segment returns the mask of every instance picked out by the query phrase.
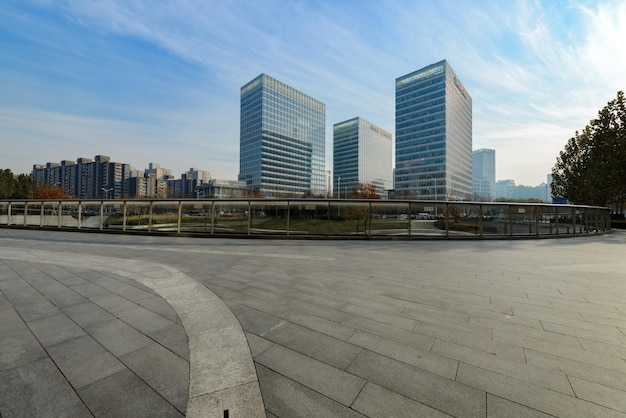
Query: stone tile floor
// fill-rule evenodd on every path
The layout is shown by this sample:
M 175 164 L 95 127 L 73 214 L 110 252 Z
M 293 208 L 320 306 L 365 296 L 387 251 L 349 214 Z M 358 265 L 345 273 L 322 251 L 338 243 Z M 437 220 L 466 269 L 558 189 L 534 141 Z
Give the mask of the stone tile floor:
M 206 287 L 228 305 L 243 328 L 253 359 L 268 417 L 341 416 L 399 417 L 430 416 L 581 416 L 626 416 L 626 233 L 551 240 L 370 242 L 196 239 L 0 229 L 0 414 L 18 417 L 25 402 L 39 416 L 125 415 L 118 407 L 136 402 L 138 411 L 156 411 L 163 414 L 185 414 L 189 370 L 187 340 L 179 314 L 148 287 L 115 274 L 115 261 L 166 264 Z M 80 262 L 98 256 L 112 261 L 111 270 Z M 14 252 L 40 251 L 41 262 L 19 260 Z M 210 399 L 196 403 L 190 415 L 200 415 Z M 246 396 L 235 396 L 245 409 Z M 256 413 L 241 409 L 241 417 Z M 220 344 L 214 338 L 202 344 Z M 220 316 L 206 310 L 205 317 Z

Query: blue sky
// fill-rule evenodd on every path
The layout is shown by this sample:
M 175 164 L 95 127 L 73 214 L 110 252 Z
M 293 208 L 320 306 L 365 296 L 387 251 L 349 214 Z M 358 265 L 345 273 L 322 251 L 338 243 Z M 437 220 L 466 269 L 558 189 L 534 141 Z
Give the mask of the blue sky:
M 519 184 L 534 185 L 544 182 L 559 152 L 576 130 L 581 130 L 619 90 L 626 90 L 626 2 L 620 0 L 590 1 L 544 0 L 503 1 L 351 0 L 338 1 L 132 0 L 4 0 L 0 6 L 0 164 L 16 173 L 30 172 L 33 164 L 106 154 L 114 160 L 145 169 L 150 161 L 172 169 L 177 177 L 191 166 L 211 171 L 213 177 L 235 179 L 239 168 L 239 94 L 241 86 L 263 72 L 327 104 L 327 168 L 332 169 L 332 124 L 358 115 L 394 133 L 395 78 L 446 58 L 473 98 L 473 147 L 496 149 L 497 179 L 513 179 Z

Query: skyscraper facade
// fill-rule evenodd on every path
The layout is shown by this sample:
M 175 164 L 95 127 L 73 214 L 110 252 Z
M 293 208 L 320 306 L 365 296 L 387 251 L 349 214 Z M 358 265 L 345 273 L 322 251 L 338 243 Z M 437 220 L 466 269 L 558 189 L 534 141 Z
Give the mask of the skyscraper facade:
M 335 180 L 333 188 L 335 196 L 349 197 L 352 189 L 362 183 L 367 183 L 376 185 L 381 195 L 385 190 L 391 188 L 392 160 L 392 134 L 360 117 L 352 119 L 338 123 L 333 126 L 333 169 Z
M 305 193 L 309 192 L 316 196 L 324 196 L 326 192 L 325 157 L 325 104 L 265 74 L 261 74 L 241 88 L 240 143 L 240 165 L 239 180 L 245 181 L 248 188 L 267 196 L 300 196 Z
M 473 151 L 472 156 L 473 186 L 474 200 L 481 200 L 494 201 L 496 197 L 495 149 L 479 149 Z
M 472 199 L 472 99 L 446 60 L 443 60 L 396 79 L 396 150 L 395 189 L 399 196 L 441 200 L 463 200 Z

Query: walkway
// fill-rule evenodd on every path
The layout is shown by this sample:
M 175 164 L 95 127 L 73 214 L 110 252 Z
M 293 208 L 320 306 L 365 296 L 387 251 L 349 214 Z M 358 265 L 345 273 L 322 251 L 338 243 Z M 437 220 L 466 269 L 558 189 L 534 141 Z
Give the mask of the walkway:
M 14 230 L 0 229 L 0 412 L 3 417 L 20 416 L 24 410 L 38 416 L 124 415 L 123 404 L 136 406 L 137 415 L 200 416 L 251 416 L 260 400 L 254 391 L 257 377 L 268 417 L 391 416 L 624 416 L 626 412 L 626 328 L 625 233 L 567 239 L 515 241 L 371 242 L 200 239 Z M 231 337 L 196 338 L 222 328 L 216 325 L 233 312 L 248 339 L 237 340 L 238 324 L 230 324 Z M 167 293 L 149 278 L 181 279 L 191 294 Z M 214 311 L 203 303 L 184 303 L 201 290 Z M 208 351 L 188 365 L 187 349 Z M 200 304 L 197 321 L 189 321 L 187 307 Z M 218 385 L 238 391 L 234 396 L 219 397 Z M 240 360 L 216 356 L 233 350 Z M 257 375 L 245 364 L 250 352 Z M 201 369 L 201 379 L 188 378 Z M 193 330 L 207 321 L 214 324 Z M 133 338 L 119 338 L 123 331 Z M 212 372 L 224 372 L 214 379 Z

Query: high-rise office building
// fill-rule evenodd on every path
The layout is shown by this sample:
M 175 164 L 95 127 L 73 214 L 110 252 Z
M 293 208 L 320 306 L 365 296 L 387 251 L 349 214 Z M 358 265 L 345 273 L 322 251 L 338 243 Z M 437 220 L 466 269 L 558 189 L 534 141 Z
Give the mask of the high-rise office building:
M 249 190 L 257 191 L 266 196 L 300 196 L 305 193 L 309 192 L 316 196 L 324 196 L 326 192 L 325 159 L 325 104 L 265 74 L 261 74 L 241 88 L 240 143 L 240 165 L 239 180 L 245 181 Z
M 446 60 L 443 60 L 396 79 L 396 152 L 395 187 L 397 195 L 427 199 L 447 200 L 472 199 L 472 99 Z
M 375 184 L 381 195 L 392 186 L 391 176 L 392 172 L 392 134 L 360 117 L 352 119 L 338 123 L 333 126 L 333 149 L 334 195 L 346 198 L 351 197 L 352 189 L 362 183 Z
M 481 200 L 494 201 L 496 196 L 495 152 L 494 149 L 482 149 L 474 150 L 472 154 L 473 189 L 474 196 L 473 200 Z

